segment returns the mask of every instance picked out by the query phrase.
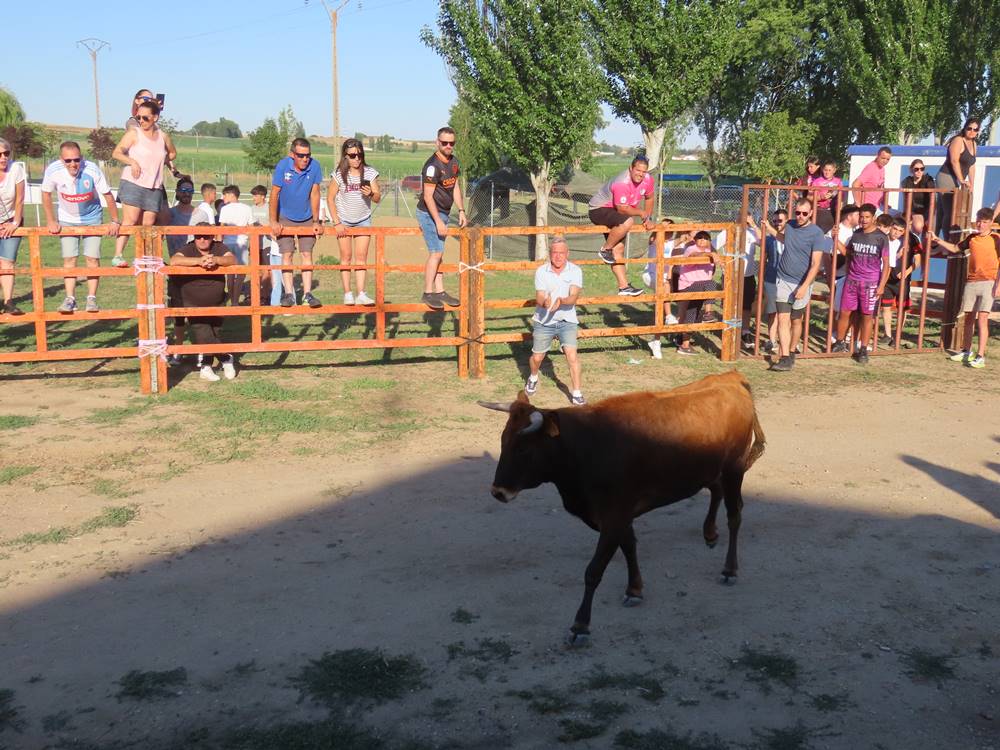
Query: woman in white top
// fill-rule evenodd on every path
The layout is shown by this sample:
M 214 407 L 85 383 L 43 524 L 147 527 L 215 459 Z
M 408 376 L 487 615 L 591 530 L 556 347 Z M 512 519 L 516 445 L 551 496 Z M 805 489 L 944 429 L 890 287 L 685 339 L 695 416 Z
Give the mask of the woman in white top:
M 340 162 L 329 183 L 327 194 L 327 205 L 338 238 L 341 265 L 366 265 L 370 240 L 370 235 L 350 236 L 344 235 L 345 229 L 371 226 L 372 203 L 379 203 L 381 196 L 377 181 L 378 171 L 366 164 L 363 144 L 358 139 L 350 138 L 342 144 Z M 365 294 L 366 269 L 355 269 L 356 296 L 351 290 L 351 271 L 341 270 L 345 305 L 371 305 L 375 302 Z
M 0 270 L 13 269 L 22 238 L 12 236 L 14 231 L 21 227 L 26 177 L 23 163 L 13 161 L 12 147 L 9 142 L 0 137 Z M 2 314 L 19 315 L 24 313 L 12 302 L 14 275 L 0 275 L 0 286 L 3 296 Z

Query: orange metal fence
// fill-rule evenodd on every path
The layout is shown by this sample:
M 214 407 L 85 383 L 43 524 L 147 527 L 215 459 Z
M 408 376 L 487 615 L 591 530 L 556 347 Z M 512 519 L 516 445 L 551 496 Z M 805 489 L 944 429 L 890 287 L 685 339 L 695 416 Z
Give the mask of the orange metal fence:
M 386 260 L 386 237 L 421 235 L 419 227 L 376 227 L 348 230 L 347 234 L 374 236 L 375 263 L 366 264 L 261 265 L 259 253 L 249 252 L 249 264 L 224 267 L 214 271 L 165 265 L 162 259 L 166 235 L 190 235 L 191 227 L 123 227 L 134 239 L 137 262 L 132 269 L 43 267 L 40 239 L 51 236 L 45 227 L 19 229 L 15 235 L 27 238 L 31 264 L 1 274 L 31 277 L 32 310 L 21 316 L 0 314 L 0 323 L 34 324 L 35 349 L 0 352 L 0 363 L 139 357 L 142 393 L 163 393 L 168 389 L 166 354 L 216 354 L 442 346 L 456 346 L 459 377 L 485 375 L 485 345 L 527 339 L 531 333 L 488 333 L 486 310 L 534 307 L 534 299 L 487 300 L 485 280 L 489 271 L 535 269 L 538 262 L 493 263 L 485 261 L 484 242 L 488 235 L 600 234 L 603 227 L 542 227 L 468 228 L 448 231 L 459 240 L 459 264 L 442 264 L 440 271 L 461 275 L 457 336 L 397 337 L 387 335 L 386 314 L 428 311 L 422 303 L 388 302 L 384 296 L 387 273 L 424 273 L 424 264 L 389 264 Z M 727 230 L 727 245 L 723 255 L 723 290 L 715 292 L 671 293 L 664 283 L 657 284 L 655 294 L 642 297 L 596 296 L 579 299 L 578 305 L 609 304 L 655 304 L 654 325 L 581 329 L 581 337 L 720 330 L 722 360 L 734 360 L 738 351 L 737 295 L 740 287 L 734 252 L 735 224 L 688 224 L 655 227 L 657 279 L 662 279 L 665 268 L 682 263 L 709 262 L 709 257 L 663 258 L 665 236 L 676 231 Z M 259 273 L 274 270 L 358 270 L 363 268 L 375 273 L 375 304 L 369 307 L 338 305 L 276 307 L 262 303 Z M 107 277 L 120 276 L 135 278 L 135 308 L 66 315 L 44 310 L 44 279 L 69 276 Z M 275 314 L 314 315 L 362 314 L 375 316 L 374 338 L 302 341 L 270 341 L 264 339 L 262 317 Z M 166 307 L 166 282 L 169 275 L 249 275 L 250 305 L 192 308 Z M 92 348 L 54 349 L 49 346 L 46 324 L 70 320 L 137 320 L 138 332 L 137 346 Z M 167 320 L 177 316 L 250 318 L 250 341 L 206 345 L 167 344 Z M 723 322 L 665 326 L 663 302 L 685 299 L 723 299 Z M 62 228 L 61 236 L 104 235 L 106 226 Z M 251 236 L 251 247 L 257 246 L 257 238 L 271 236 L 267 227 L 240 227 L 237 232 Z M 232 227 L 201 227 L 198 232 L 220 236 L 237 233 Z M 312 235 L 309 228 L 286 228 L 284 235 Z M 646 258 L 625 260 L 631 264 L 647 262 Z M 597 259 L 579 264 L 604 264 Z

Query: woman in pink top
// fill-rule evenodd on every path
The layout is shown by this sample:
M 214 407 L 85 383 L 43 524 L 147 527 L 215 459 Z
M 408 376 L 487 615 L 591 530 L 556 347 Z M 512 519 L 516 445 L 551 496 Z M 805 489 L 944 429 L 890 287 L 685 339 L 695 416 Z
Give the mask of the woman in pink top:
M 141 222 L 145 226 L 153 226 L 163 202 L 163 170 L 165 163 L 172 171 L 176 150 L 169 136 L 157 127 L 160 109 L 158 103 L 154 100 L 144 102 L 138 106 L 136 118 L 140 128 L 127 130 L 113 152 L 113 158 L 125 164 L 117 197 L 123 208 L 122 226 L 134 226 Z M 129 235 L 122 235 L 118 238 L 113 266 L 120 267 L 127 265 L 122 254 Z
M 711 235 L 706 231 L 700 231 L 695 234 L 693 243 L 684 248 L 683 256 L 711 256 L 711 262 L 681 265 L 679 273 L 677 287 L 678 292 L 694 292 L 717 291 L 719 287 L 714 280 L 715 264 L 720 263 L 720 257 L 712 250 Z M 681 300 L 678 304 L 678 316 L 683 324 L 699 322 L 703 305 L 710 300 Z M 682 333 L 677 353 L 683 355 L 693 355 L 697 353 L 690 347 L 690 334 Z

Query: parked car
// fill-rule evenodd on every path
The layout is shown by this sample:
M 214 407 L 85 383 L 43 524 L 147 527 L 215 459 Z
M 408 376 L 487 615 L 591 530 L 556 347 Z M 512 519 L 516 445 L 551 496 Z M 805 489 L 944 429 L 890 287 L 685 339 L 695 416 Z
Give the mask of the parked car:
M 415 191 L 421 190 L 422 180 L 420 175 L 410 175 L 403 178 L 400 183 L 400 187 L 404 189 L 409 189 Z

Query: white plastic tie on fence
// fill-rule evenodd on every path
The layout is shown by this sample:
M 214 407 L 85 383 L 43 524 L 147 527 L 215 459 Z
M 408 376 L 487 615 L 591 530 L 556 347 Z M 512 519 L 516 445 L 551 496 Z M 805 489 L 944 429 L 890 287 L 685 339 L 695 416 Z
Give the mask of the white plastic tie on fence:
M 475 271 L 485 275 L 485 269 L 482 268 L 485 262 L 485 261 L 472 265 L 467 264 L 461 261 L 459 263 L 459 274 L 463 273 L 467 271 Z
M 138 356 L 140 359 L 144 357 L 158 357 L 165 360 L 167 352 L 167 339 L 154 339 L 148 340 L 138 339 Z
M 134 276 L 144 272 L 160 273 L 165 264 L 162 258 L 158 256 L 145 255 L 143 256 L 138 256 L 133 260 Z
M 150 304 L 140 303 L 136 305 L 136 310 L 148 310 L 163 309 L 167 306 L 164 304 Z

